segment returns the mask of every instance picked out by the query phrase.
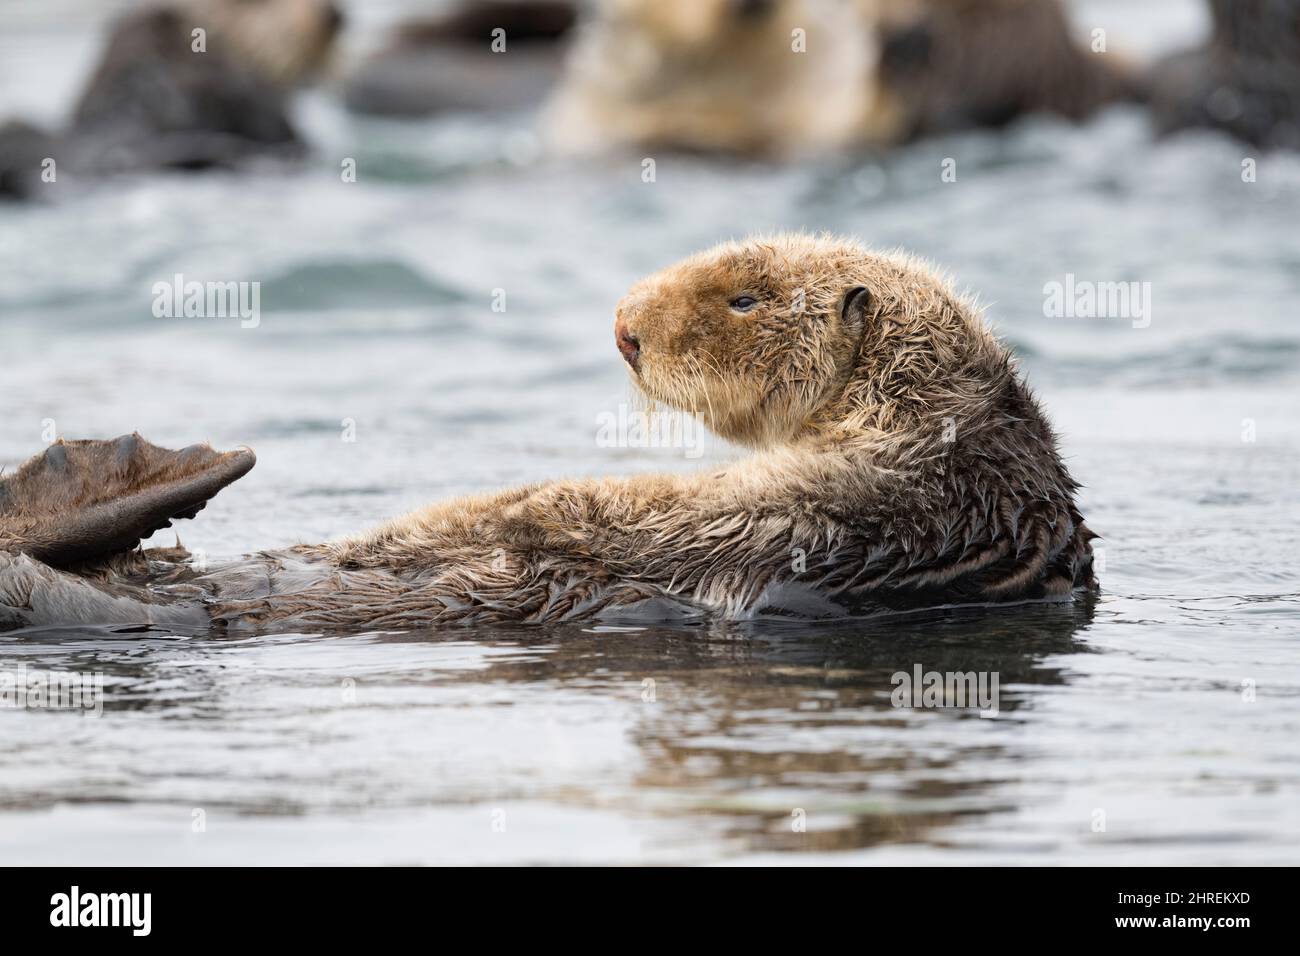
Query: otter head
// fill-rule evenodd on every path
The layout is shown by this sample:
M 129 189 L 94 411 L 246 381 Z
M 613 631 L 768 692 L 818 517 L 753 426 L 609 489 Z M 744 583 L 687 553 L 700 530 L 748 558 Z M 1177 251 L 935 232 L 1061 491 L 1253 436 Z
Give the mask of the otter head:
M 922 422 L 944 420 L 954 409 L 995 395 L 1010 375 L 1007 352 L 989 335 L 971 309 L 953 295 L 945 283 L 923 267 L 903 258 L 871 254 L 853 242 L 803 235 L 781 235 L 721 245 L 691 257 L 637 283 L 618 305 L 614 336 L 636 386 L 650 399 L 696 415 L 722 438 L 756 447 L 770 447 L 815 434 L 847 435 L 905 429 L 916 435 Z
M 285 90 L 311 78 L 325 63 L 343 23 L 343 14 L 332 0 L 187 0 L 185 6 L 196 24 L 215 34 L 214 44 L 225 44 L 226 50 L 267 81 Z
M 803 236 L 780 236 L 767 239 L 724 244 L 689 258 L 637 283 L 618 306 L 615 339 L 637 385 L 648 398 L 699 416 L 711 429 L 729 440 L 760 447 L 787 442 L 848 380 L 862 339 L 864 314 L 872 294 L 859 278 L 862 254 L 856 247 Z

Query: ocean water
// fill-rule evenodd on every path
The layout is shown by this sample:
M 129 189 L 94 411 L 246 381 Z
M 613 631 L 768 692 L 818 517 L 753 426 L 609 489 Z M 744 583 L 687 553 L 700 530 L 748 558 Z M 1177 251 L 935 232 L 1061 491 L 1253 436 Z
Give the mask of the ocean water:
M 1140 111 L 1117 108 L 1078 128 L 1049 119 L 793 168 L 656 155 L 656 182 L 642 182 L 640 156 L 557 163 L 538 152 L 531 116 L 403 124 L 347 117 L 327 88 L 304 95 L 297 116 L 318 150 L 302 170 L 128 180 L 54 205 L 0 208 L 0 464 L 10 468 L 41 449 L 45 434 L 106 438 L 136 429 L 159 444 L 253 445 L 259 466 L 178 533 L 211 559 L 347 533 L 440 497 L 560 476 L 708 467 L 742 453 L 715 441 L 700 449 L 600 447 L 598 420 L 632 398 L 611 335 L 613 305 L 635 278 L 720 239 L 776 229 L 832 230 L 932 259 L 983 302 L 1058 426 L 1103 563 L 1099 598 L 1071 606 L 1005 608 L 826 626 L 437 631 L 400 634 L 139 634 L 88 629 L 0 634 L 0 668 L 102 674 L 103 714 L 0 708 L 0 861 L 7 863 L 778 863 L 1259 864 L 1300 860 L 1300 232 L 1300 156 L 1256 153 L 1213 133 L 1153 142 Z M 65 1 L 50 5 L 0 4 L 0 111 L 50 120 L 67 104 L 93 52 L 104 5 Z M 154 318 L 152 287 L 174 277 L 261 283 L 261 321 Z M 1102 22 L 1141 57 L 1197 34 L 1197 4 L 1081 4 L 1079 23 Z M 893 707 L 894 674 L 921 670 L 998 673 L 999 713 Z M 1150 292 L 1142 315 L 1102 319 L 1045 316 L 1046 287 L 1065 282 L 1135 282 Z M 359 46 L 404 6 L 387 2 L 355 10 Z M 357 183 L 339 177 L 346 158 L 357 161 Z M 940 180 L 945 159 L 956 160 L 956 182 Z

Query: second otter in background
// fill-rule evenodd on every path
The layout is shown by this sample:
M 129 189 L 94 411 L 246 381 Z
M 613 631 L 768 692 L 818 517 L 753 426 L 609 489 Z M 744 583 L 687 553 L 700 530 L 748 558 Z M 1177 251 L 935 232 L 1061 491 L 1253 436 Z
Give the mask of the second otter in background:
M 873 43 L 867 20 L 855 6 L 842 0 L 607 0 L 578 36 L 561 86 L 542 118 L 545 137 L 558 152 L 584 152 L 608 148 L 646 146 L 791 158 L 851 144 L 864 138 L 872 106 Z
M 1060 0 L 606 0 L 574 49 L 564 81 L 544 119 L 546 136 L 561 152 L 636 145 L 789 157 L 861 143 L 887 146 L 919 136 L 972 126 L 1001 125 L 1025 113 L 1044 110 L 1080 120 L 1108 102 L 1134 97 L 1136 86 L 1114 54 L 1092 53 L 1076 42 Z
M 230 166 L 256 156 L 294 156 L 303 146 L 286 113 L 285 100 L 291 90 L 314 74 L 327 59 L 343 17 L 330 0 L 179 0 L 130 12 L 112 24 L 105 50 L 80 97 L 67 128 L 50 134 L 17 122 L 0 128 L 0 191 L 22 196 L 36 192 L 44 159 L 55 159 L 63 183 L 105 174 L 153 169 L 195 169 Z

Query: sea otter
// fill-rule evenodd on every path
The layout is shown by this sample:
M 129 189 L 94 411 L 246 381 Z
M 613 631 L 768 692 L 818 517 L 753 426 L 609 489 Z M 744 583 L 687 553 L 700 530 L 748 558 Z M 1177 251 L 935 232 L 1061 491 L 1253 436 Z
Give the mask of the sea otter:
M 304 147 L 286 112 L 288 92 L 318 70 L 329 53 L 343 17 L 329 0 L 176 0 L 126 13 L 112 25 L 103 55 L 82 92 L 65 129 L 51 134 L 17 122 L 0 127 L 0 196 L 28 197 L 42 186 L 45 159 L 55 160 L 53 183 L 73 182 L 105 174 L 153 169 L 196 169 L 231 166 L 255 157 L 292 157 L 302 154 Z
M 1115 52 L 1092 52 L 1077 43 L 1061 0 L 608 0 L 581 32 L 562 82 L 542 119 L 546 137 L 557 152 L 642 146 L 787 158 L 864 145 L 884 148 L 923 136 L 976 126 L 1000 126 L 1030 112 L 1049 112 L 1080 121 L 1110 102 L 1138 98 L 1141 85 Z
M 77 621 L 168 625 L 212 621 L 260 626 L 397 628 L 456 622 L 549 622 L 590 619 L 817 617 L 873 614 L 940 605 L 1069 599 L 1075 590 L 1094 588 L 1089 532 L 1074 502 L 1075 484 L 1058 454 L 1052 430 L 1005 349 L 986 329 L 976 309 L 921 263 L 830 237 L 779 235 L 716 246 L 637 283 L 616 309 L 615 340 L 636 386 L 651 400 L 698 416 L 719 435 L 755 450 L 746 460 L 709 472 L 550 482 L 438 503 L 352 538 L 255 555 L 226 568 L 207 571 L 132 549 L 140 538 L 195 509 L 254 464 L 251 451 L 217 453 L 203 446 L 171 453 L 131 436 L 111 442 L 57 443 L 0 483 L 0 622 L 9 627 Z
M 1157 129 L 1163 134 L 1194 127 L 1218 128 L 1258 147 L 1300 148 L 1300 0 L 1210 0 L 1213 29 L 1209 43 L 1201 48 L 1178 53 L 1161 60 L 1150 72 L 1150 104 Z
M 581 27 L 558 88 L 542 114 L 542 128 L 550 148 L 557 153 L 583 153 L 612 148 L 643 147 L 795 158 L 851 145 L 864 137 L 872 108 L 874 47 L 867 19 L 849 0 L 606 0 Z

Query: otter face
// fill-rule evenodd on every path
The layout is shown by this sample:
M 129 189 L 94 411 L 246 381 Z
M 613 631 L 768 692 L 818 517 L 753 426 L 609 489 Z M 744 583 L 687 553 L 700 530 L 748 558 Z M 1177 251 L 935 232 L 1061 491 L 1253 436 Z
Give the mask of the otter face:
M 845 381 L 856 360 L 866 300 L 863 287 L 852 279 L 853 266 L 863 263 L 860 249 L 806 236 L 785 236 L 720 246 L 692 257 L 637 283 L 617 307 L 615 341 L 630 369 L 634 382 L 648 398 L 699 416 L 708 427 L 727 439 L 760 448 L 788 441 Z
M 196 25 L 208 27 L 232 48 L 233 53 L 271 83 L 282 88 L 288 88 L 307 80 L 322 67 L 343 24 L 343 15 L 332 0 L 188 0 Z

